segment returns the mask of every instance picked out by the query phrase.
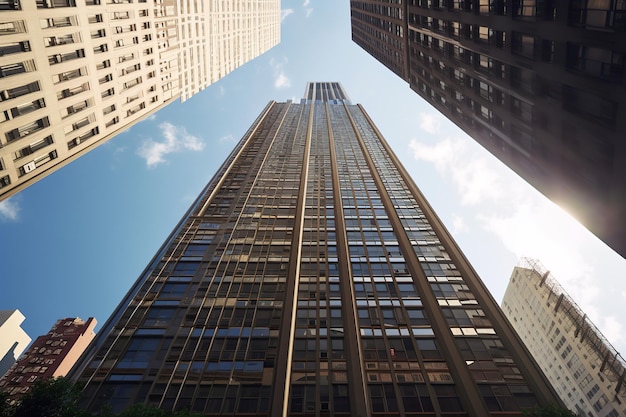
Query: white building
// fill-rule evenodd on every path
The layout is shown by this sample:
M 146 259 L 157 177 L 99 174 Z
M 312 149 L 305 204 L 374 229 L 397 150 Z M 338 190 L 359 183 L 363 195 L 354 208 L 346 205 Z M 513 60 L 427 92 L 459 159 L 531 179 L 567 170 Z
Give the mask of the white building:
M 185 100 L 280 42 L 280 0 L 40 0 L 34 1 L 0 0 L 0 200 L 8 197 L 92 149 L 178 97 Z
M 626 362 L 544 267 L 539 262 L 523 258 L 513 272 L 502 302 L 502 309 L 547 377 L 550 381 L 565 404 L 572 410 L 585 417 L 611 417 L 626 416 Z
M 18 310 L 0 310 L 0 377 L 5 374 L 27 347 L 31 340 L 27 333 L 20 327 L 25 318 L 23 314 Z

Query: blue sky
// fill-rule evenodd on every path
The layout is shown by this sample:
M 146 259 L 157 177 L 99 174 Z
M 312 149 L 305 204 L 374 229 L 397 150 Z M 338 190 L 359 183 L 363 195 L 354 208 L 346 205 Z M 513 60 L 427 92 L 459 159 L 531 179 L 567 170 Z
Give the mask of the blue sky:
M 32 338 L 47 332 L 57 318 L 79 316 L 83 318 L 93 316 L 103 324 L 191 203 L 269 100 L 301 99 L 307 81 L 340 81 L 354 103 L 362 103 L 497 300 L 501 300 L 512 270 L 522 255 L 540 259 L 621 353 L 626 351 L 626 324 L 622 324 L 626 294 L 626 261 L 523 181 L 433 109 L 402 81 L 351 41 L 348 1 L 283 0 L 282 44 L 240 68 L 184 103 L 175 103 L 55 173 L 0 204 L 0 309 L 19 308 L 26 317 L 23 326 Z

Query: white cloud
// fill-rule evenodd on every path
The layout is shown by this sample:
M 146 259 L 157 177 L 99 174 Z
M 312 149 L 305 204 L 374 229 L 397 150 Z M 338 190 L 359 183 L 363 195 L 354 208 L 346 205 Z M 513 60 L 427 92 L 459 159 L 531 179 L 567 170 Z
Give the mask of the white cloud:
M 219 97 L 223 97 L 225 94 L 225 90 L 223 86 L 221 85 L 219 86 L 218 95 Z
M 452 228 L 451 233 L 453 234 L 457 234 L 462 232 L 466 232 L 468 229 L 468 227 L 466 223 L 464 218 L 455 214 L 455 215 L 452 216 Z
M 310 0 L 305 0 L 303 4 L 303 7 L 307 7 L 310 3 Z
M 223 143 L 236 141 L 236 139 L 233 134 L 229 134 L 219 138 L 219 141 Z
M 626 338 L 624 335 L 624 327 L 622 324 L 622 320 L 615 317 L 615 316 L 604 316 L 599 323 L 595 323 L 602 333 L 605 338 L 613 345 L 618 345 L 618 344 L 626 342 Z
M 16 221 L 18 220 L 19 216 L 20 209 L 19 204 L 14 199 L 8 199 L 0 202 L 0 216 L 3 220 Z
M 291 80 L 285 75 L 283 71 L 280 71 L 278 75 L 275 80 L 274 85 L 277 88 L 287 88 L 291 86 Z
M 294 13 L 294 9 L 282 9 L 281 12 L 281 22 L 282 22 L 290 15 Z
M 278 61 L 273 58 L 270 61 L 270 66 L 272 67 L 274 74 L 274 87 L 278 89 L 291 87 L 291 79 L 285 74 L 284 67 L 288 60 L 284 57 L 282 61 Z
M 505 248 L 517 257 L 530 257 L 540 260 L 583 309 L 592 309 L 601 292 L 600 285 L 590 259 L 586 255 L 585 239 L 588 232 L 561 209 L 541 195 L 510 170 L 484 152 L 468 138 L 446 137 L 432 143 L 420 142 L 414 139 L 409 144 L 415 159 L 432 163 L 440 174 L 451 183 L 460 204 L 465 207 L 463 215 L 472 217 L 481 229 L 497 239 Z M 422 123 L 428 130 L 439 122 L 424 116 Z M 453 220 L 453 230 L 462 231 L 463 222 L 456 216 Z
M 418 124 L 420 128 L 428 133 L 433 134 L 437 134 L 440 130 L 440 117 L 433 113 L 419 113 L 419 119 Z
M 305 10 L 306 14 L 306 18 L 309 18 L 311 15 L 314 9 L 312 8 L 308 8 Z
M 165 162 L 164 157 L 168 154 L 185 150 L 200 151 L 204 149 L 204 144 L 201 139 L 186 132 L 185 128 L 173 125 L 168 122 L 164 122 L 159 125 L 164 141 L 160 142 L 154 141 L 151 139 L 146 140 L 137 151 L 138 155 L 145 159 L 148 167 L 152 168 L 161 163 Z
M 509 190 L 511 184 L 503 182 L 502 176 L 489 166 L 486 159 L 477 155 L 467 156 L 470 151 L 470 139 L 446 138 L 432 145 L 425 144 L 414 139 L 410 142 L 409 146 L 416 159 L 425 161 L 434 164 L 437 170 L 447 177 L 451 178 L 457 187 L 463 205 L 474 205 L 484 202 L 496 202 L 502 200 L 503 193 Z

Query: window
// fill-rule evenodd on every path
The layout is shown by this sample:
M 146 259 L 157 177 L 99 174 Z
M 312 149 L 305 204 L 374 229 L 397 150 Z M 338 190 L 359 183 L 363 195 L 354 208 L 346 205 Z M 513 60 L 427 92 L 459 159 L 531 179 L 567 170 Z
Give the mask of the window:
M 53 75 L 53 82 L 56 84 L 63 82 L 69 81 L 80 77 L 86 74 L 87 72 L 85 68 L 80 68 L 78 69 L 72 70 Z
M 527 123 L 532 123 L 533 107 L 532 105 L 528 103 L 516 98 L 512 96 L 511 99 L 511 107 L 512 113 L 516 115 L 518 118 Z
M 514 17 L 529 19 L 533 18 L 537 15 L 537 11 L 538 3 L 542 3 L 542 0 L 517 0 L 512 4 L 514 4 L 513 11 Z
M 567 43 L 567 65 L 568 69 L 574 70 L 590 76 L 608 80 L 621 81 L 624 72 L 625 58 L 626 54 L 613 51 L 609 49 L 585 46 L 581 44 Z
M 0 101 L 3 101 L 15 98 L 40 90 L 39 82 L 34 82 L 25 85 L 13 88 L 6 90 L 0 91 Z
M 17 117 L 21 115 L 24 115 L 39 109 L 45 107 L 45 103 L 43 98 L 36 100 L 27 102 L 19 105 L 11 109 L 11 114 L 13 118 Z
M 17 74 L 34 71 L 35 67 L 34 61 L 30 60 L 27 61 L 9 64 L 4 65 L 0 66 L 0 78 L 7 77 Z
M 53 139 L 51 135 L 44 138 L 34 143 L 33 143 L 17 152 L 15 155 L 18 159 L 31 154 L 53 143 Z
M 117 368 L 144 368 L 148 367 L 150 360 L 159 346 L 160 339 L 144 338 L 136 338 L 131 340 L 127 350 L 121 360 L 116 365 Z
M 28 41 L 24 41 L 20 42 L 14 42 L 10 43 L 0 44 L 0 56 L 12 54 L 29 51 L 30 49 L 30 45 Z
M 572 87 L 563 85 L 563 106 L 568 110 L 576 113 L 605 125 L 614 126 L 617 114 L 617 103 L 609 100 L 594 93 L 585 91 Z
M 535 39 L 533 36 L 513 31 L 512 34 L 511 51 L 515 54 L 529 58 L 535 58 Z
M 6 137 L 9 142 L 22 138 L 47 127 L 50 125 L 48 117 L 43 118 L 35 121 L 5 133 Z
M 0 189 L 7 186 L 11 184 L 10 178 L 8 175 L 4 175 L 6 176 L 0 177 Z
M 17 33 L 21 33 L 25 32 L 25 27 L 23 21 L 16 21 L 12 22 L 4 22 L 0 23 L 0 36 L 5 35 Z M 14 5 L 18 5 L 18 2 L 13 2 Z M 1 5 L 0 10 L 2 10 Z
M 572 0 L 570 6 L 569 23 L 572 25 L 585 27 L 589 29 L 619 29 L 624 30 L 626 23 L 626 3 L 622 0 Z
M 158 327 L 167 326 L 174 316 L 175 309 L 169 308 L 151 308 L 148 312 L 145 320 L 143 326 L 148 327 Z
M 184 295 L 186 291 L 189 286 L 187 283 L 177 283 L 165 283 L 162 288 L 159 294 L 159 298 L 180 298 Z

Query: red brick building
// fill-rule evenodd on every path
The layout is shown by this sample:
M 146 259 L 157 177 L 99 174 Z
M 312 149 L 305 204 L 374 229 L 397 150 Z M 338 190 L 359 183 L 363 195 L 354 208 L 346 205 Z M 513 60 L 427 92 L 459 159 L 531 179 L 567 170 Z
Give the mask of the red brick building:
M 9 393 L 9 399 L 14 400 L 24 395 L 37 380 L 57 377 L 66 375 L 95 336 L 94 329 L 97 323 L 96 318 L 90 318 L 86 321 L 79 318 L 65 318 L 57 321 L 48 333 L 37 338 L 25 353 L 0 380 L 0 389 L 4 390 Z

